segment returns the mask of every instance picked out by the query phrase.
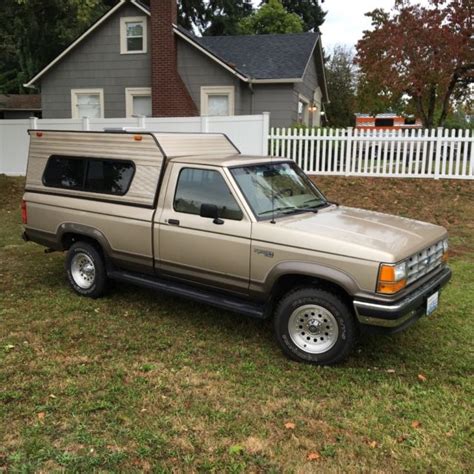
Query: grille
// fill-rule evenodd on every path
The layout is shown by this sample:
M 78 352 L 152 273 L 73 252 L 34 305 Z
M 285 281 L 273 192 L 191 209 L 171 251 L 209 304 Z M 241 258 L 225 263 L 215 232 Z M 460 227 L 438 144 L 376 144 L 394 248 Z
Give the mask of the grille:
M 441 241 L 413 255 L 407 261 L 408 271 L 407 286 L 438 267 L 442 264 L 443 250 L 443 242 Z

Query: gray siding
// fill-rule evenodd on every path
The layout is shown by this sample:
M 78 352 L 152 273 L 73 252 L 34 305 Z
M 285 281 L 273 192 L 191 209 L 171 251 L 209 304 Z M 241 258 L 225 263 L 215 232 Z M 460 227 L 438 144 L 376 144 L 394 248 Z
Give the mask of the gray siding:
M 298 94 L 300 94 L 310 101 L 313 100 L 315 92 L 318 87 L 318 81 L 316 67 L 316 60 L 314 54 L 309 62 L 302 82 L 295 84 L 295 89 Z
M 270 122 L 272 127 L 288 127 L 297 121 L 298 96 L 294 89 L 294 84 L 262 84 L 254 86 L 254 97 L 253 101 L 254 105 L 253 109 L 253 113 L 270 112 Z
M 235 115 L 256 114 L 266 112 L 271 112 L 271 126 L 290 126 L 297 118 L 297 95 L 292 84 L 276 84 L 254 85 L 252 94 L 248 84 L 241 81 L 234 75 L 211 59 L 183 40 L 178 40 L 178 70 L 193 99 L 200 111 L 200 92 L 202 86 L 235 86 Z
M 126 5 L 104 23 L 42 77 L 41 83 L 43 118 L 71 118 L 71 89 L 92 88 L 104 88 L 104 118 L 117 118 L 126 116 L 125 105 L 125 87 L 151 87 L 151 77 L 150 41 L 148 41 L 148 52 L 144 54 L 136 54 L 120 55 L 120 18 L 126 16 L 146 16 L 143 12 L 131 5 Z M 148 24 L 148 34 L 150 29 Z
M 179 38 L 178 43 L 178 71 L 190 93 L 199 111 L 201 110 L 200 97 L 201 86 L 235 86 L 235 115 L 241 115 L 250 113 L 249 109 L 245 108 L 245 101 L 241 99 L 245 92 L 238 78 L 211 59 L 183 40 Z

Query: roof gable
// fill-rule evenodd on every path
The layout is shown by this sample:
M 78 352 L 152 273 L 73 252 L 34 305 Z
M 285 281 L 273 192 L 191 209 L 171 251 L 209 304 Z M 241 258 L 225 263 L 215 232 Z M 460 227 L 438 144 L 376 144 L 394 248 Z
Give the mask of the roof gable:
M 302 81 L 309 62 L 315 53 L 316 46 L 320 46 L 316 55 L 318 70 L 322 72 L 323 90 L 327 93 L 323 61 L 322 50 L 319 33 L 282 34 L 260 35 L 216 36 L 197 37 L 183 28 L 173 25 L 174 32 L 202 52 L 243 81 L 255 83 L 290 82 L 298 82 Z M 151 15 L 149 7 L 140 0 L 120 0 L 119 3 L 98 20 L 84 33 L 26 84 L 25 87 L 31 87 L 48 71 L 111 16 L 128 2 L 149 16 Z
M 41 77 L 64 57 L 86 38 L 126 4 L 130 3 L 149 16 L 150 12 L 143 4 L 136 0 L 120 0 L 117 4 L 101 17 L 88 29 L 74 41 L 69 46 L 27 83 L 23 86 L 28 88 L 33 87 L 33 84 L 38 81 Z

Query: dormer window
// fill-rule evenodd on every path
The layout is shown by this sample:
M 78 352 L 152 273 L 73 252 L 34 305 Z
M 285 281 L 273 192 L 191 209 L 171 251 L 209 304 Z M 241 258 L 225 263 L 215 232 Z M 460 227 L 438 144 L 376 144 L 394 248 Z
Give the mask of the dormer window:
M 147 21 L 146 17 L 121 17 L 121 54 L 138 54 L 147 52 Z

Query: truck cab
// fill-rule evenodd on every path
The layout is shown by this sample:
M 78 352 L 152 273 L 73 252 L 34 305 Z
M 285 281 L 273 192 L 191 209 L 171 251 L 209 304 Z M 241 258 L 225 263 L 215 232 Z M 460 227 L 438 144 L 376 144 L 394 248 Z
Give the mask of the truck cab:
M 128 132 L 63 132 L 30 130 L 30 151 L 25 193 L 23 203 L 24 239 L 44 245 L 51 251 L 65 251 L 67 275 L 72 288 L 79 295 L 97 298 L 105 293 L 109 279 L 139 285 L 258 318 L 273 318 L 276 340 L 286 355 L 298 361 L 320 364 L 335 364 L 349 355 L 361 330 L 395 332 L 404 329 L 437 308 L 440 289 L 449 281 L 451 273 L 447 265 L 447 230 L 436 225 L 344 206 L 330 202 L 294 162 L 279 158 L 243 155 L 225 135 Z

